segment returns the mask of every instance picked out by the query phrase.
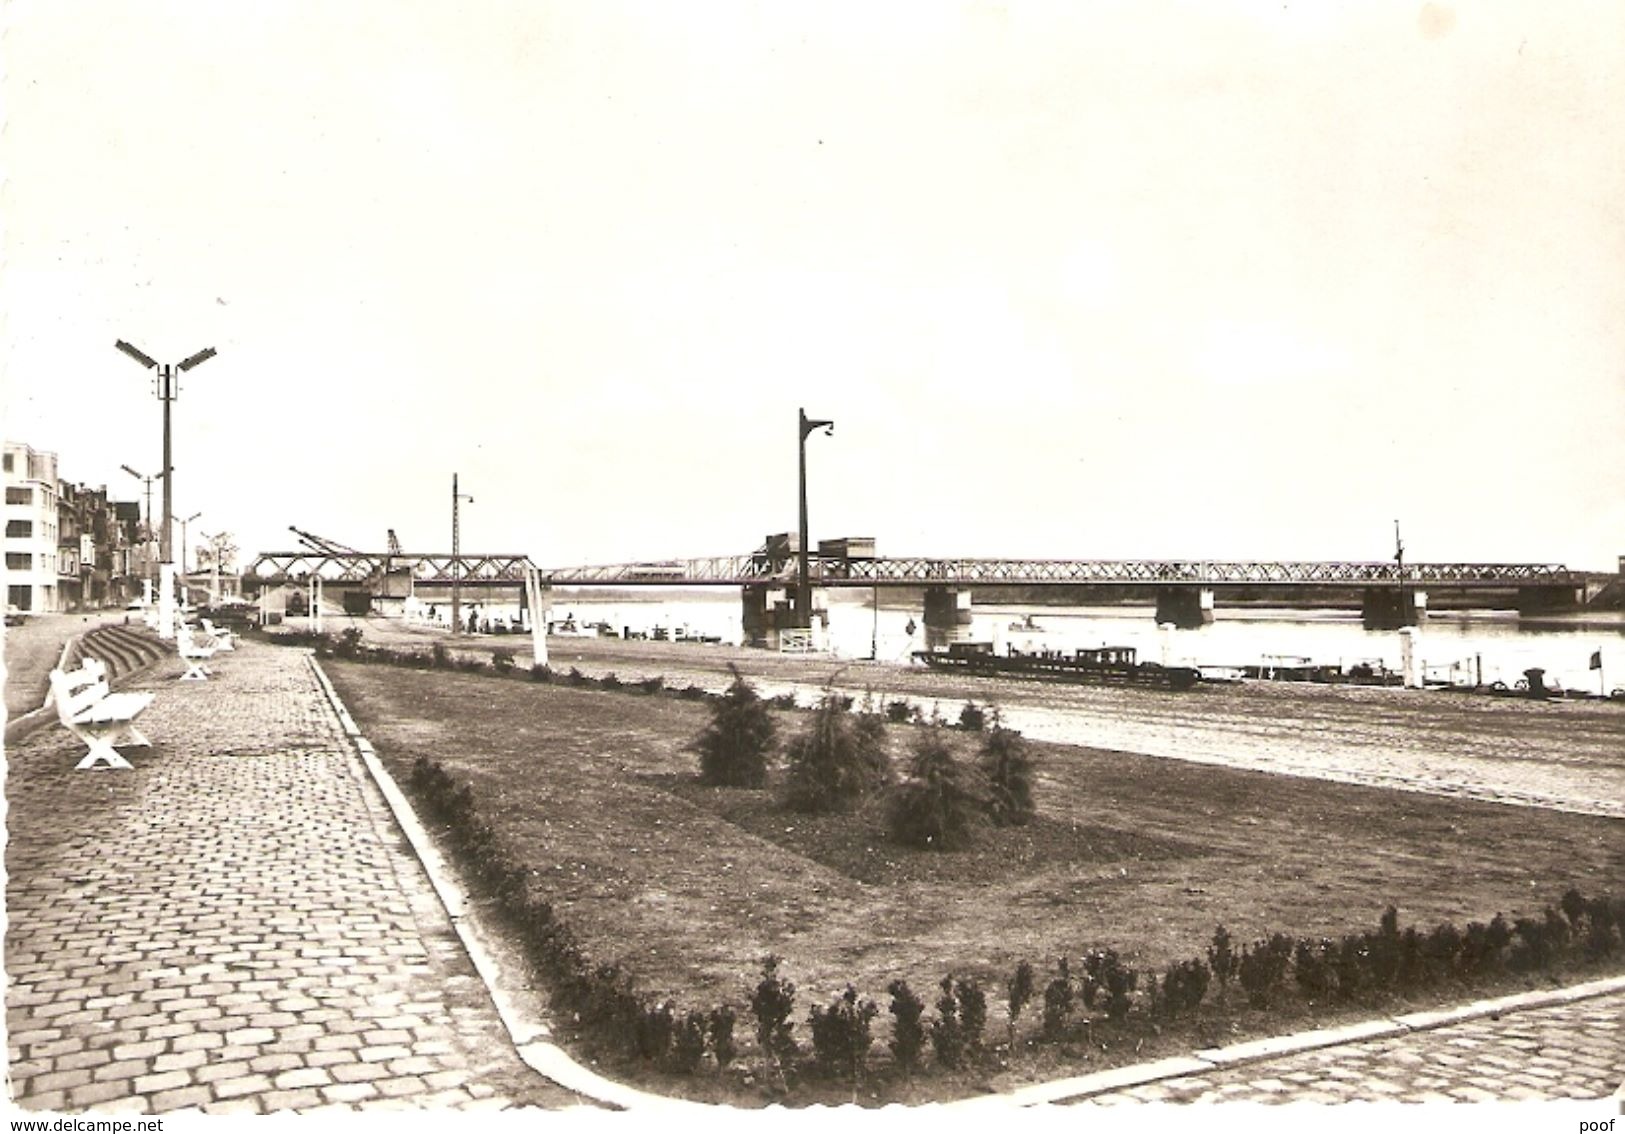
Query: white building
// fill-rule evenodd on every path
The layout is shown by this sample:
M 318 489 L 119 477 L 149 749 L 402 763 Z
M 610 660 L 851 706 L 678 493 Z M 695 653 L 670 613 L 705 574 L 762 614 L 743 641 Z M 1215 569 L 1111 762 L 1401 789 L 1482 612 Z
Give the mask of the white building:
M 8 609 L 38 612 L 56 611 L 59 607 L 58 590 L 58 501 L 57 454 L 36 451 L 26 444 L 5 441 L 3 452 L 5 499 L 4 574 Z

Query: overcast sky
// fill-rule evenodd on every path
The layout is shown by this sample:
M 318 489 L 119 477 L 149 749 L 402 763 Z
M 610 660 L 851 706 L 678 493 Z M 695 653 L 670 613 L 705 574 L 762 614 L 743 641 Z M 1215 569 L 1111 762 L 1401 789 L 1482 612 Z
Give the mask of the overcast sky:
M 543 566 L 745 552 L 796 523 L 796 407 L 838 424 L 808 443 L 813 536 L 874 535 L 882 554 L 1387 559 L 1399 518 L 1411 560 L 1537 560 L 1608 569 L 1625 550 L 1625 4 L 1599 3 L 994 3 L 74 3 L 9 0 L 4 45 L 6 437 L 58 452 L 63 477 L 141 496 L 121 465 L 158 470 L 161 406 L 117 338 L 171 362 L 213 345 L 220 355 L 189 375 L 174 408 L 176 516 L 204 513 L 191 532 L 229 529 L 249 552 L 292 546 L 289 524 L 369 550 L 393 527 L 409 550 L 449 550 L 451 474 L 462 475 L 464 549 L 525 552 Z

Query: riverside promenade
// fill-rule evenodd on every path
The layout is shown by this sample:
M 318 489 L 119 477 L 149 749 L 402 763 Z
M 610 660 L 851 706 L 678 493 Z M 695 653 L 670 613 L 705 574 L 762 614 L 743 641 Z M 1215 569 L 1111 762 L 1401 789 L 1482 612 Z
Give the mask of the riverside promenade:
M 140 721 L 154 748 L 131 751 L 133 772 L 73 772 L 83 746 L 50 721 L 8 745 L 7 1016 L 10 1102 L 25 1110 L 161 1113 L 195 1108 L 222 1113 L 325 1110 L 567 1108 L 593 1104 L 547 1079 L 522 1062 L 426 873 L 344 732 L 305 651 L 249 642 L 214 658 L 210 682 L 177 682 L 181 664 L 168 657 L 125 686 L 158 694 Z M 1113 1072 L 1115 1084 L 1063 1085 L 978 1104 L 1107 1102 L 1604 1099 L 1625 1083 L 1625 983 L 1605 994 L 1521 1011 L 1477 1012 L 1312 1050 L 1200 1053 L 1179 1066 Z

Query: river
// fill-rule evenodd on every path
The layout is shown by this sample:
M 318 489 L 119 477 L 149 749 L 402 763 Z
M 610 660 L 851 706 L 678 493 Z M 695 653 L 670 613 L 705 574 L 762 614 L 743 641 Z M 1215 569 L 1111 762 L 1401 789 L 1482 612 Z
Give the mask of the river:
M 1398 631 L 1366 631 L 1357 612 L 1219 607 L 1214 623 L 1192 631 L 1159 628 L 1148 606 L 1076 607 L 990 604 L 973 606 L 968 639 L 993 642 L 996 649 L 1060 650 L 1107 645 L 1136 647 L 1144 660 L 1209 667 L 1301 663 L 1349 666 L 1362 662 L 1400 669 L 1401 641 Z M 1531 668 L 1541 668 L 1548 685 L 1593 692 L 1625 686 L 1625 613 L 1605 612 L 1528 619 L 1509 612 L 1433 612 L 1416 635 L 1416 652 L 1430 679 L 1469 684 L 1476 680 L 1514 684 Z M 600 599 L 588 591 L 554 593 L 552 619 L 574 618 L 579 625 L 603 621 L 621 633 L 652 635 L 657 628 L 741 642 L 740 607 L 737 593 L 651 592 L 637 598 Z M 828 650 L 837 657 L 902 662 L 926 644 L 922 603 L 881 596 L 878 612 L 869 595 L 839 594 L 829 605 Z M 1592 657 L 1600 654 L 1601 671 L 1591 668 Z

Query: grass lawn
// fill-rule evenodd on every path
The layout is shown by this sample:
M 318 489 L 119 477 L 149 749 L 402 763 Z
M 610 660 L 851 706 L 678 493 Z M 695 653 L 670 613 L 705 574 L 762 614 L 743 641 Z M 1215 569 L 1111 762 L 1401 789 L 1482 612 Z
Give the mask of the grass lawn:
M 648 993 L 673 996 L 683 1009 L 734 1003 L 742 1042 L 751 1030 L 748 1001 L 763 955 L 776 952 L 797 988 L 796 1033 L 805 1043 L 807 1007 L 826 1003 L 850 982 L 881 1005 L 876 1051 L 884 1050 L 886 984 L 900 976 L 929 1001 L 944 974 L 976 976 L 989 992 L 989 1040 L 1005 1035 L 1004 984 L 1019 961 L 1030 960 L 1043 987 L 1058 957 L 1110 946 L 1141 971 L 1200 955 L 1222 922 L 1239 945 L 1271 932 L 1321 937 L 1374 928 L 1385 905 L 1398 906 L 1401 926 L 1536 916 L 1571 886 L 1589 895 L 1625 892 L 1625 821 L 1299 779 L 1078 747 L 1036 744 L 1039 819 L 1027 828 L 983 830 L 972 849 L 951 854 L 909 850 L 888 841 L 878 806 L 847 817 L 809 817 L 779 809 L 773 783 L 761 791 L 704 788 L 695 782 L 696 758 L 684 749 L 709 718 L 705 704 L 475 675 L 326 661 L 340 694 L 399 782 L 422 754 L 473 785 L 481 811 L 594 957 L 624 962 Z M 1196 1033 L 1138 1037 L 1138 1057 L 1329 1020 L 1336 1014 L 1293 999 L 1284 1011 L 1207 1013 Z M 1073 1072 L 1135 1057 L 1135 1050 L 1040 1050 L 992 1075 L 1000 1085 L 1053 1073 L 1059 1059 Z M 920 726 L 892 725 L 887 734 L 899 769 Z M 987 1072 L 954 1086 L 939 1082 L 917 1097 L 977 1089 Z M 781 739 L 802 726 L 805 713 L 780 712 Z M 969 757 L 976 737 L 963 733 L 953 742 Z M 1443 989 L 1433 999 L 1460 999 L 1462 991 Z

